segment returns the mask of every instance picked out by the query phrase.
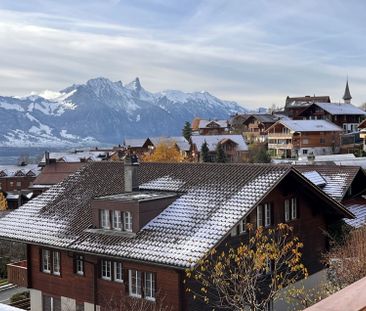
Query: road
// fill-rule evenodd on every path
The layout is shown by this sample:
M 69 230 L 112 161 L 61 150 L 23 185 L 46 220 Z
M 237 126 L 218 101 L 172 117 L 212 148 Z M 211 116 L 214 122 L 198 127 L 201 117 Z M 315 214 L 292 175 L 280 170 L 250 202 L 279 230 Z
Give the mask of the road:
M 11 288 L 3 290 L 0 289 L 0 303 L 7 304 L 11 303 L 10 302 L 10 298 L 15 294 L 21 292 L 29 290 L 27 288 L 17 287 L 13 287 L 15 288 Z

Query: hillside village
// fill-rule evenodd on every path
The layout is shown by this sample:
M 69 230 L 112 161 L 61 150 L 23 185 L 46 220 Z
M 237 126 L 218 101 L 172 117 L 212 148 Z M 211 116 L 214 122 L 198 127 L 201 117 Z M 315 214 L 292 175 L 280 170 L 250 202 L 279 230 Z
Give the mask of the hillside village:
M 119 145 L 61 152 L 45 152 L 38 164 L 0 165 L 0 239 L 24 249 L 14 254 L 2 254 L 2 278 L 29 292 L 11 305 L 26 310 L 102 310 L 183 310 L 330 310 L 337 300 L 337 310 L 360 310 L 366 307 L 366 298 L 355 293 L 354 282 L 366 282 L 365 258 L 366 224 L 366 112 L 353 104 L 349 85 L 347 80 L 342 103 L 332 102 L 329 96 L 286 97 L 283 108 L 260 113 L 237 113 L 226 119 L 205 119 L 198 116 L 182 125 L 182 136 L 126 138 Z M 344 303 L 339 297 L 345 289 L 353 301 Z M 350 245 L 359 252 L 344 255 L 344 245 Z M 345 278 L 344 267 L 350 273 Z M 251 245 L 254 238 L 259 243 Z M 350 258 L 354 265 L 348 267 Z

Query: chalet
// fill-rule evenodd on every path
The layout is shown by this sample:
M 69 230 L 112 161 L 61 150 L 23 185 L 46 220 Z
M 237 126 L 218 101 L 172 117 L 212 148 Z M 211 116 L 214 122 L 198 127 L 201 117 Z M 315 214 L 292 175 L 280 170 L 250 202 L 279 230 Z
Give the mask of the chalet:
M 172 137 L 150 137 L 150 139 L 156 149 L 156 147 L 158 144 L 163 142 L 167 143 L 171 143 L 175 145 L 177 149 L 184 158 L 188 157 L 190 149 L 190 145 L 186 138 L 182 136 L 176 136 Z
M 312 120 L 327 120 L 339 126 L 343 129 L 345 133 L 356 132 L 358 125 L 361 121 L 366 116 L 366 112 L 356 107 L 351 104 L 343 103 L 313 103 L 305 109 L 298 115 L 297 119 Z
M 320 259 L 328 244 L 327 237 L 324 233 L 329 226 L 343 218 L 354 217 L 341 203 L 325 193 L 321 188 L 305 177 L 294 167 L 281 165 L 182 163 L 143 163 L 138 166 L 112 162 L 91 162 L 82 167 L 79 171 L 20 208 L 0 219 L 0 238 L 27 243 L 27 257 L 25 261 L 8 265 L 9 281 L 29 288 L 31 293 L 31 310 L 56 310 L 61 307 L 65 310 L 112 310 L 111 305 L 117 305 L 119 310 L 131 310 L 123 307 L 123 302 L 132 299 L 155 305 L 164 296 L 164 304 L 176 310 L 211 310 L 195 300 L 186 292 L 185 269 L 194 266 L 214 247 L 223 247 L 246 240 L 246 223 L 268 227 L 286 221 L 304 244 L 303 261 L 311 274 L 323 269 Z
M 226 120 L 211 120 L 199 119 L 198 124 L 194 129 L 192 126 L 192 135 L 217 135 L 224 134 L 228 132 L 228 121 Z
M 246 119 L 243 123 L 243 135 L 246 137 L 247 141 L 252 141 L 265 142 L 267 139 L 267 134 L 266 130 L 276 122 L 280 119 L 278 116 L 270 114 L 253 114 Z
M 280 120 L 267 129 L 268 137 L 268 149 L 274 157 L 285 158 L 295 158 L 301 155 L 314 154 L 312 155 L 330 154 L 339 152 L 340 146 L 340 135 L 343 131 L 341 128 L 332 123 L 325 120 Z
M 40 171 L 37 165 L 27 165 L 23 166 L 9 165 L 2 165 L 0 168 L 0 190 L 7 192 L 25 190 L 32 186 L 33 183 Z
M 242 135 L 236 135 L 229 134 L 225 135 L 191 135 L 191 153 L 193 158 L 198 162 L 202 161 L 201 154 L 200 156 L 202 145 L 206 142 L 209 150 L 209 154 L 210 162 L 216 162 L 216 153 L 217 145 L 221 144 L 226 155 L 228 162 L 243 162 L 248 152 L 248 147 Z
M 291 118 L 296 118 L 298 115 L 300 113 L 305 109 L 314 103 L 319 103 L 317 102 L 326 103 L 330 103 L 331 101 L 329 96 L 317 96 L 313 96 L 295 97 L 291 97 L 287 96 L 285 103 L 285 107 L 284 114 Z
M 364 121 L 360 123 L 358 127 L 360 131 L 360 137 L 363 141 L 363 150 L 366 154 L 366 118 Z
M 75 150 L 63 152 L 45 152 L 39 164 L 40 166 L 44 166 L 49 163 L 58 162 L 70 163 L 85 162 L 108 160 L 109 156 L 109 151 L 105 151 L 96 149 L 97 150 Z
M 124 146 L 130 153 L 134 153 L 139 156 L 151 151 L 154 147 L 154 146 L 150 139 L 148 138 L 129 138 L 124 140 Z

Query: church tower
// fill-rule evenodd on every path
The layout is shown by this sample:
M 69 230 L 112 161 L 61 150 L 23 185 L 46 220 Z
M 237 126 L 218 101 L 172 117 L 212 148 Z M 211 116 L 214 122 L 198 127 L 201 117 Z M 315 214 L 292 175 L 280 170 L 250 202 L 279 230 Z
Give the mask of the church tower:
M 350 104 L 351 102 L 352 97 L 350 93 L 348 81 L 348 78 L 347 81 L 344 95 L 343 97 L 344 103 Z

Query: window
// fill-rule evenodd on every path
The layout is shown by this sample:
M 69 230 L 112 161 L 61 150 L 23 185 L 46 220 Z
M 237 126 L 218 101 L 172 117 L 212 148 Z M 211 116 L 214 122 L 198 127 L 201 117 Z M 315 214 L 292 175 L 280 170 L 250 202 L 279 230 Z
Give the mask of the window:
M 60 275 L 60 252 L 58 251 L 53 251 L 53 269 L 52 273 L 55 275 Z
M 109 210 L 100 210 L 100 215 L 101 227 L 106 229 L 110 229 L 109 211 Z
M 259 227 L 263 225 L 263 210 L 261 205 L 260 205 L 258 206 L 257 207 L 257 227 Z
M 309 139 L 305 138 L 302 140 L 303 145 L 304 144 L 309 144 Z
M 289 200 L 285 200 L 284 205 L 285 218 L 285 222 L 288 222 L 290 219 L 290 202 Z
M 102 268 L 101 275 L 102 279 L 109 280 L 111 280 L 111 261 L 107 260 L 102 260 Z
M 155 274 L 150 272 L 145 272 L 144 275 L 144 282 L 145 280 L 144 288 L 145 298 L 149 300 L 155 300 Z
M 10 183 L 10 187 L 13 187 L 14 186 L 14 182 L 11 181 Z
M 325 144 L 325 138 L 320 138 L 320 144 Z
M 112 228 L 116 230 L 122 230 L 122 226 L 121 213 L 120 211 L 114 210 L 113 213 L 112 224 Z
M 271 225 L 271 205 L 269 203 L 265 203 L 264 205 L 265 219 L 264 217 L 265 223 L 265 227 L 267 227 Z
M 50 250 L 44 250 L 43 248 L 42 253 L 42 271 L 46 273 L 51 273 L 51 257 Z
M 141 272 L 136 270 L 129 270 L 129 290 L 130 296 L 135 297 L 141 298 L 142 297 L 141 284 Z
M 246 232 L 247 226 L 247 219 L 246 217 L 242 219 L 239 224 L 239 233 L 243 233 Z
M 16 182 L 16 185 L 19 189 L 21 186 L 21 182 L 17 181 L 19 182 Z
M 122 263 L 120 262 L 114 262 L 114 281 L 119 282 L 123 282 L 123 274 Z
M 84 275 L 84 257 L 81 255 L 77 255 L 76 258 L 75 266 L 75 270 L 76 274 L 80 275 Z
M 308 152 L 308 150 L 307 149 L 303 149 L 303 154 L 307 154 Z
M 291 201 L 291 218 L 292 220 L 297 218 L 297 200 L 296 198 L 292 198 Z
M 127 212 L 129 211 L 125 212 L 124 213 L 124 230 L 127 231 L 131 232 L 132 230 L 132 217 L 131 212 Z

